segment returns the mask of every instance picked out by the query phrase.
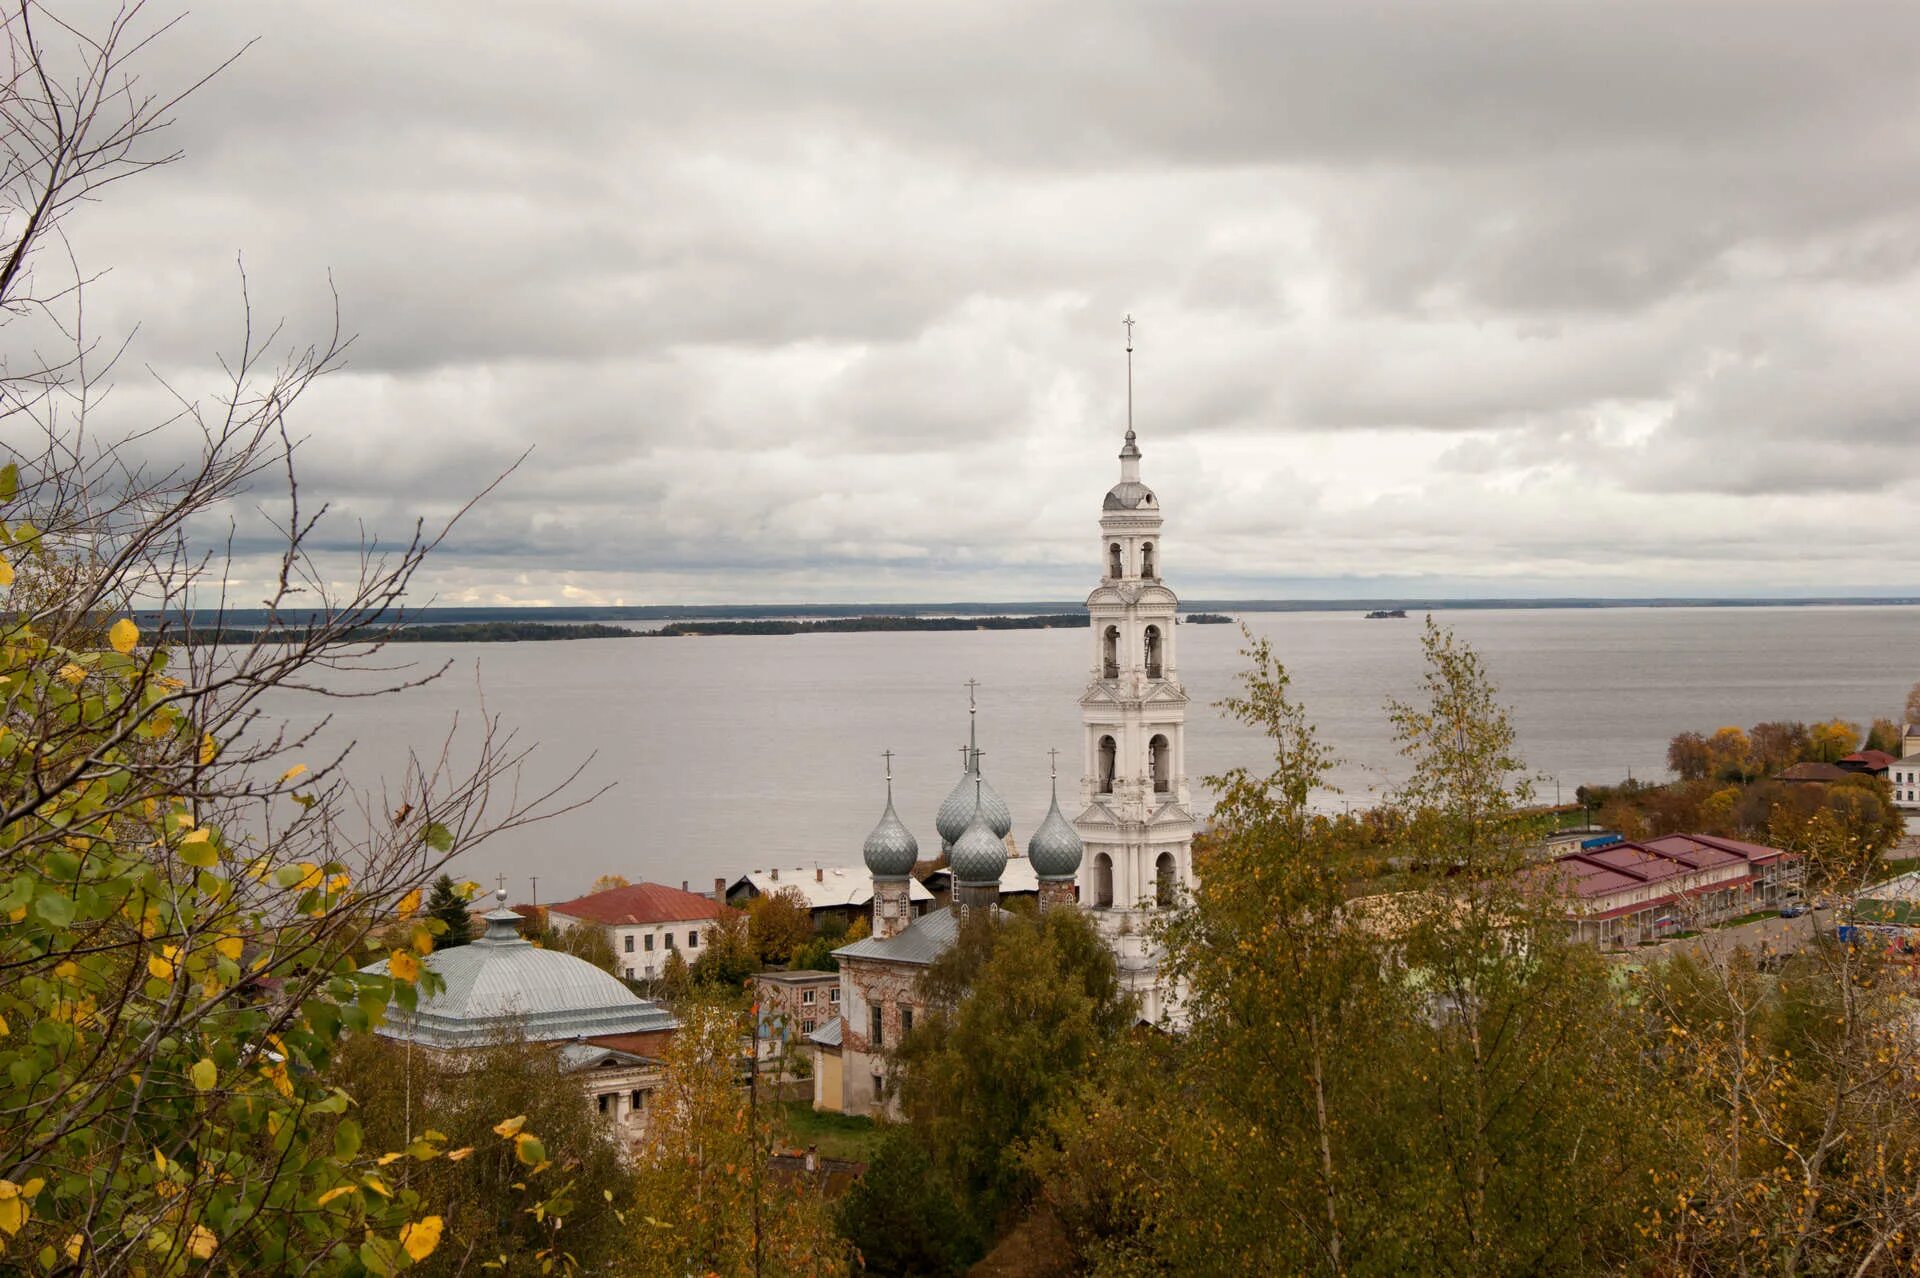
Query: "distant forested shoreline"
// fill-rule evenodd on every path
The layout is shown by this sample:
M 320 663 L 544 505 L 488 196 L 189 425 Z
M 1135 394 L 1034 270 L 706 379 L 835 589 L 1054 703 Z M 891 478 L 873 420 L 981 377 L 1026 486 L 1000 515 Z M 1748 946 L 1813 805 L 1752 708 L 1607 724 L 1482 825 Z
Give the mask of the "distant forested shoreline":
M 673 623 L 650 630 L 594 623 L 488 622 L 405 625 L 381 628 L 364 636 L 365 643 L 483 643 L 711 636 L 777 636 L 817 633 L 1015 630 L 1086 627 L 1085 613 L 1024 616 L 937 617 L 881 615 L 825 619 L 697 620 Z M 196 629 L 189 642 L 196 646 L 216 644 L 247 645 L 298 636 L 298 628 L 267 629 L 259 628 Z

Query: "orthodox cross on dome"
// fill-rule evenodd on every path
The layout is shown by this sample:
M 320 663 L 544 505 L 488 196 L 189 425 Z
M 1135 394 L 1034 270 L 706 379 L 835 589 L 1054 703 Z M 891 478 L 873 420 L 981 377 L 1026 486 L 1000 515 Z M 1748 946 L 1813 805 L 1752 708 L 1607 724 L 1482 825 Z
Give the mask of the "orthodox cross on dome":
M 503 872 L 502 874 L 497 875 L 497 888 L 500 892 L 504 892 L 505 876 Z
M 1130 442 L 1133 435 L 1133 332 L 1135 321 L 1129 312 L 1122 321 L 1126 331 L 1127 378 L 1127 434 Z
M 1048 752 L 1050 763 L 1050 780 L 1054 786 L 1054 792 L 1057 798 L 1057 757 L 1059 753 L 1058 748 L 1050 748 Z
M 889 749 L 882 752 L 882 756 L 885 761 L 885 771 L 888 803 L 892 803 L 891 780 L 891 762 L 894 752 Z

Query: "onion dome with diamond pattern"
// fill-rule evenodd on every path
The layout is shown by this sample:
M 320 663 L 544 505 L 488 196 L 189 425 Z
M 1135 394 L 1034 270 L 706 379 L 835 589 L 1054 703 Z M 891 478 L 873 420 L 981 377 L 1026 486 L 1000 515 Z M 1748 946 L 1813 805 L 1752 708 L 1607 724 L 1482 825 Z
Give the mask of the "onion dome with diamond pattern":
M 1059 809 L 1056 791 L 1048 813 L 1035 831 L 1028 844 L 1028 857 L 1038 878 L 1042 880 L 1069 880 L 1075 877 L 1084 855 L 1084 843 Z
M 865 841 L 863 852 L 866 866 L 875 879 L 903 879 L 909 877 L 919 858 L 919 848 L 916 838 L 897 816 L 893 803 L 889 783 L 889 795 L 884 815 Z
M 970 765 L 940 807 L 936 817 L 936 827 L 944 843 L 949 847 L 955 846 L 974 818 L 976 807 L 984 811 L 987 824 L 996 837 L 1004 839 L 1013 826 L 1010 809 L 1002 797 L 980 777 L 978 751 L 969 751 Z
M 953 843 L 949 855 L 949 865 L 955 882 L 963 884 L 998 884 L 1008 859 L 1004 835 L 995 833 L 985 818 L 984 803 L 976 807 L 971 822 Z

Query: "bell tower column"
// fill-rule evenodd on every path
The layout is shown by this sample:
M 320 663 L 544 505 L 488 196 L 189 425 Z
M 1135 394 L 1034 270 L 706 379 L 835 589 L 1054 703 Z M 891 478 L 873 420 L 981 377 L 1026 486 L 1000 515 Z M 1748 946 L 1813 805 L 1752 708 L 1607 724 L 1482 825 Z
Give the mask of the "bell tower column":
M 1163 580 L 1162 513 L 1155 495 L 1140 479 L 1141 452 L 1130 420 L 1120 452 L 1121 477 L 1105 496 L 1100 521 L 1100 582 L 1090 596 L 1090 679 L 1081 698 L 1085 760 L 1081 813 L 1073 824 L 1086 847 L 1078 878 L 1080 903 L 1096 912 L 1141 913 L 1172 907 L 1192 884 L 1191 844 L 1194 827 L 1183 737 L 1187 697 L 1178 674 L 1177 597 Z M 1131 414 L 1131 323 L 1129 319 L 1129 418 Z M 1143 925 L 1119 930 L 1138 935 Z

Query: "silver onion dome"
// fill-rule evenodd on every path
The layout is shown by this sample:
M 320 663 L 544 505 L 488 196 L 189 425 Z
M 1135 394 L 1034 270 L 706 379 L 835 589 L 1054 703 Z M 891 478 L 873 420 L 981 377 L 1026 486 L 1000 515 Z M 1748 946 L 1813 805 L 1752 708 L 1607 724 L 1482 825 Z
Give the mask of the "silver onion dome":
M 936 827 L 943 842 L 950 847 L 954 847 L 972 822 L 977 807 L 984 813 L 987 826 L 997 838 L 1004 839 L 1012 827 L 1011 811 L 1004 799 L 980 776 L 978 751 L 969 751 L 970 765 L 941 805 L 936 816 Z
M 1084 846 L 1080 837 L 1058 808 L 1057 791 L 1047 814 L 1035 831 L 1028 844 L 1028 857 L 1038 878 L 1045 880 L 1067 880 L 1075 877 L 1084 855 Z
M 919 858 L 917 839 L 898 817 L 892 799 L 889 784 L 889 795 L 885 811 L 879 822 L 866 839 L 863 850 L 865 865 L 876 879 L 903 879 L 910 875 Z
M 983 816 L 984 804 L 976 810 L 972 820 L 953 844 L 949 855 L 951 871 L 955 882 L 961 884 L 997 884 L 1005 868 L 1008 857 L 1003 835 L 996 835 Z

